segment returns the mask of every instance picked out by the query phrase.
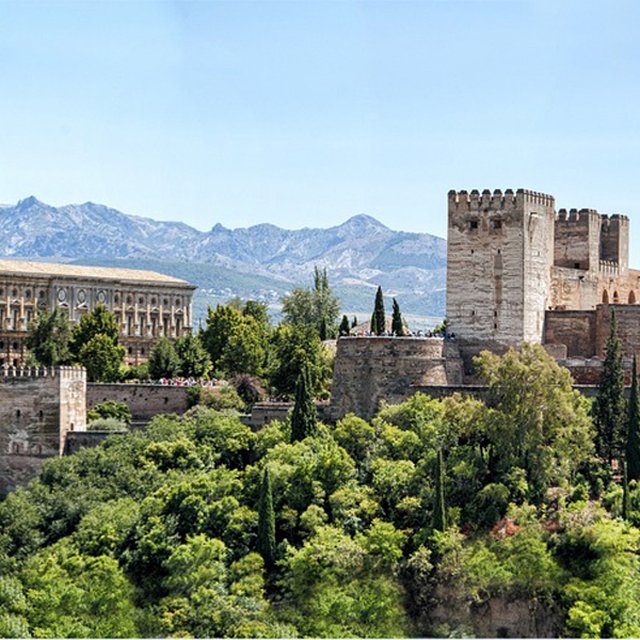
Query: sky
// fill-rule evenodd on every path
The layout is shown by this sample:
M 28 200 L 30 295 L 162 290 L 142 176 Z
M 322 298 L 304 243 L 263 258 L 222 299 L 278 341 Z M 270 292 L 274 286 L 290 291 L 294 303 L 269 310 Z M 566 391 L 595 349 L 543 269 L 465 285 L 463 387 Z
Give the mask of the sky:
M 446 235 L 446 205 L 448 189 L 525 188 L 555 195 L 557 207 L 595 208 L 604 213 L 627 213 L 632 225 L 631 263 L 640 264 L 640 198 L 637 191 L 640 163 L 640 3 L 616 1 L 370 1 L 150 2 L 139 0 L 52 2 L 0 0 L 0 202 L 11 204 L 32 194 L 53 206 L 90 201 L 106 204 L 127 213 L 181 221 L 205 231 L 217 223 L 236 228 L 266 222 L 289 228 L 328 227 L 365 212 L 393 229 Z

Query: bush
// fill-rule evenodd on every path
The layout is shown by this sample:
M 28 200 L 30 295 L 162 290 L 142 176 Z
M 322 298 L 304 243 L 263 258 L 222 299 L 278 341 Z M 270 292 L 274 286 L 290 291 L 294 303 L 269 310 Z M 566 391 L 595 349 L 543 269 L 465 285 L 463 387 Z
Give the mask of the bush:
M 206 407 L 220 411 L 223 410 L 234 410 L 241 412 L 245 412 L 245 404 L 242 398 L 238 394 L 234 387 L 227 385 L 222 385 L 214 388 L 204 387 L 190 387 L 187 393 L 187 403 L 190 408 L 197 405 L 202 405 Z
M 113 401 L 104 401 L 87 411 L 87 422 L 92 423 L 100 419 L 114 418 L 119 422 L 124 424 L 125 429 L 131 424 L 131 413 L 127 404 L 123 402 Z
M 260 379 L 249 374 L 239 374 L 232 379 L 231 383 L 240 397 L 244 402 L 247 408 L 251 407 L 256 403 L 262 401 L 265 397 L 265 391 Z
M 99 418 L 90 422 L 87 427 L 87 431 L 103 431 L 122 432 L 128 430 L 128 425 L 112 417 L 107 418 Z

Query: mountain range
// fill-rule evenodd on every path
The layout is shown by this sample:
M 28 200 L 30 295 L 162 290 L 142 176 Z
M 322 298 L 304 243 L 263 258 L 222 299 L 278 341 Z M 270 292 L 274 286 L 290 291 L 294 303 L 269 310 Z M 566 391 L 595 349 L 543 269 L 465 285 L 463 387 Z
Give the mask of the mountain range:
M 280 299 L 295 287 L 311 285 L 314 266 L 327 269 L 331 286 L 340 298 L 343 311 L 351 313 L 365 313 L 372 308 L 375 290 L 380 284 L 388 297 L 396 296 L 404 312 L 423 317 L 444 316 L 446 241 L 427 233 L 411 233 L 391 230 L 371 216 L 357 215 L 334 227 L 287 230 L 267 223 L 231 230 L 217 223 L 206 233 L 182 223 L 161 221 L 126 214 L 109 207 L 91 202 L 54 207 L 31 196 L 13 205 L 0 205 L 0 255 L 10 258 L 33 258 L 98 265 L 153 269 L 186 279 L 200 287 L 194 300 L 195 317 L 202 316 L 207 304 L 224 301 L 234 296 L 264 300 L 277 308 Z

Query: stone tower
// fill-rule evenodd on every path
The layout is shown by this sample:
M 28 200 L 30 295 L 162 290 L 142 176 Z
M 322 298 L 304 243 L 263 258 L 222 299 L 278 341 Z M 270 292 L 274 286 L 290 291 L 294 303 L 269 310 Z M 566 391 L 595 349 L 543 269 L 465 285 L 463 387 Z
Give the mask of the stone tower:
M 497 349 L 520 344 L 524 341 L 541 342 L 550 287 L 550 269 L 554 262 L 554 197 L 523 189 L 507 189 L 504 194 L 500 191 L 450 191 L 448 195 L 448 237 L 446 314 L 449 332 L 454 333 L 461 347 L 492 348 Z

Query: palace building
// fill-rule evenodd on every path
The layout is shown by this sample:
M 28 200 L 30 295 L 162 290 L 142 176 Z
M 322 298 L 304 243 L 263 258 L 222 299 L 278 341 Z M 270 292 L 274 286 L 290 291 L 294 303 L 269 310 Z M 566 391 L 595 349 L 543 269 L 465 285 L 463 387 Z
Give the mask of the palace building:
M 0 365 L 20 366 L 25 363 L 27 352 L 25 341 L 29 334 L 29 326 L 38 311 L 52 311 L 57 308 L 65 310 L 73 323 L 78 322 L 82 315 L 90 312 L 100 303 L 115 314 L 121 333 L 120 343 L 126 348 L 125 363 L 132 365 L 146 361 L 155 341 L 161 337 L 174 339 L 190 333 L 192 320 L 192 296 L 196 287 L 183 280 L 151 271 L 10 260 L 0 260 Z

